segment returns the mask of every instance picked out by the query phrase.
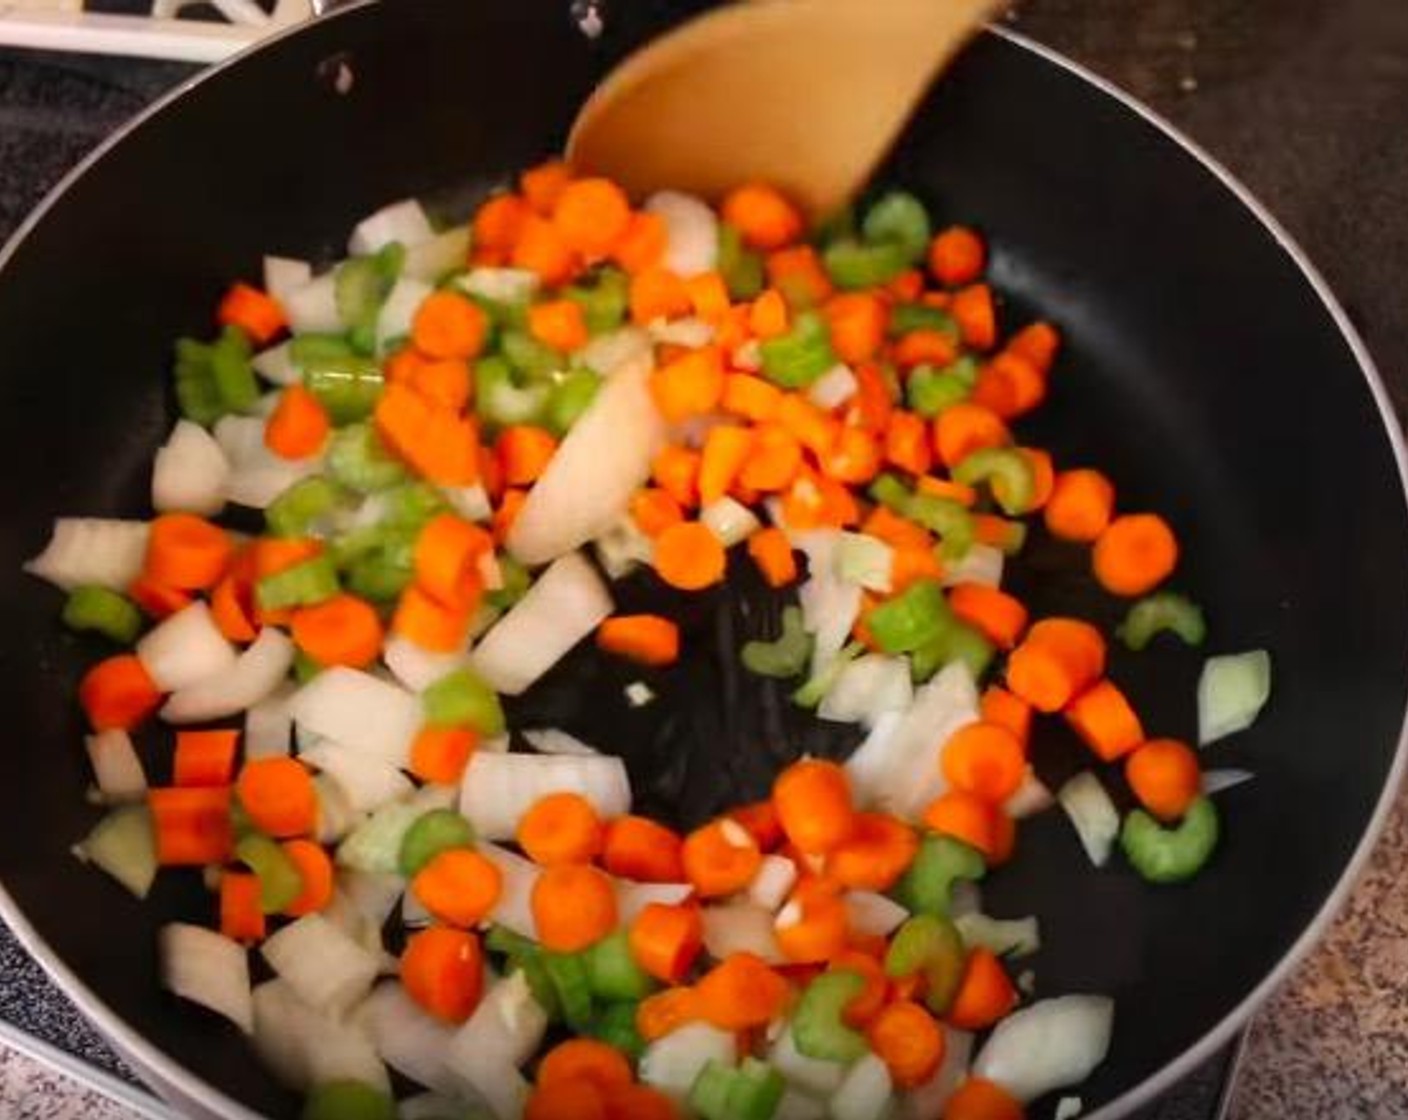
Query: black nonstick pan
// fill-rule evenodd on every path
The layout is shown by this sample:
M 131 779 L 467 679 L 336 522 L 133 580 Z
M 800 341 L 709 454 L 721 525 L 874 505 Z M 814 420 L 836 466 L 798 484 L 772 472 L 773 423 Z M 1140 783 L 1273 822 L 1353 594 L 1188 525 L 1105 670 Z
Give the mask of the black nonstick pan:
M 1015 322 L 1039 312 L 1060 324 L 1070 341 L 1054 373 L 1051 403 L 1025 432 L 1064 463 L 1098 462 L 1118 480 L 1123 504 L 1165 512 L 1186 547 L 1177 582 L 1201 600 L 1211 620 L 1209 650 L 1271 649 L 1275 697 L 1254 730 L 1210 749 L 1208 765 L 1250 768 L 1257 779 L 1221 796 L 1226 838 L 1208 871 L 1186 887 L 1152 889 L 1121 865 L 1093 872 L 1059 810 L 1023 826 L 1019 857 L 984 888 L 991 913 L 1041 916 L 1044 947 L 1033 963 L 1039 994 L 1098 991 L 1116 997 L 1115 1041 L 1105 1065 L 1079 1090 L 1090 1116 L 1117 1117 L 1151 1098 L 1224 1042 L 1320 931 L 1374 837 L 1399 774 L 1408 672 L 1408 539 L 1402 446 L 1379 379 L 1338 306 L 1296 247 L 1233 179 L 1131 100 L 1041 48 L 1005 31 L 984 34 L 926 101 L 879 177 L 919 190 L 942 221 L 972 222 L 991 236 L 994 282 Z M 561 0 L 422 0 L 356 6 L 287 35 L 183 87 L 72 174 L 0 257 L 0 621 L 0 698 L 5 742 L 0 754 L 0 911 L 69 994 L 171 1100 L 195 1115 L 293 1115 L 296 1109 L 233 1030 L 160 991 L 155 930 L 177 916 L 207 921 L 211 904 L 193 875 L 165 875 L 144 907 L 69 853 L 93 821 L 74 683 L 95 650 L 56 625 L 57 597 L 18 570 L 42 545 L 55 514 L 144 515 L 151 457 L 174 413 L 166 376 L 172 338 L 201 329 L 229 278 L 254 275 L 264 251 L 332 259 L 355 220 L 395 197 L 432 195 L 452 207 L 560 146 L 576 106 L 611 61 L 689 10 L 641 0 L 611 6 L 600 39 L 586 38 Z M 755 590 L 745 585 L 688 606 L 692 656 L 661 685 L 662 702 L 632 714 L 610 669 L 580 650 L 518 704 L 517 717 L 555 723 L 626 754 L 643 804 L 686 823 L 762 789 L 781 762 L 805 749 L 843 755 L 855 739 L 800 719 L 774 696 L 728 671 L 721 652 L 759 623 Z M 1198 655 L 1170 647 L 1116 656 L 1113 668 L 1159 733 L 1192 738 Z M 1023 589 L 1039 613 L 1070 609 L 1108 624 L 1122 607 L 1096 589 L 1076 556 L 1037 538 Z M 1037 746 L 1039 771 L 1059 782 L 1076 758 L 1055 728 Z M 658 594 L 642 582 L 621 592 L 626 607 Z

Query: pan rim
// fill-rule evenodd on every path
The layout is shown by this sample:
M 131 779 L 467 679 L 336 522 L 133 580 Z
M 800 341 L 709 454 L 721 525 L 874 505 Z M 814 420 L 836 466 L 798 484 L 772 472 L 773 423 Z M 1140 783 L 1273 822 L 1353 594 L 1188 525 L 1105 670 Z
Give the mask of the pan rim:
M 1323 305 L 1355 361 L 1372 398 L 1398 468 L 1398 482 L 1408 511 L 1408 448 L 1375 360 L 1328 284 L 1303 249 L 1260 200 L 1228 168 L 1159 113 L 1106 78 L 1057 51 L 1001 24 L 990 24 L 985 30 L 1102 92 L 1175 144 L 1232 194 L 1286 254 Z M 1394 754 L 1378 799 L 1355 848 L 1319 909 L 1265 977 L 1201 1038 L 1149 1076 L 1090 1114 L 1088 1120 L 1115 1120 L 1160 1095 L 1221 1049 L 1307 956 L 1345 904 L 1386 825 L 1408 766 L 1408 708 L 1406 704 Z M 194 1105 L 212 1116 L 257 1120 L 259 1115 L 175 1060 L 133 1028 L 75 974 L 31 924 L 5 886 L 0 881 L 0 915 L 22 945 L 60 989 L 164 1095 L 174 1096 L 180 1105 Z M 293 26 L 183 80 L 108 136 L 54 185 L 0 249 L 1 274 L 29 236 L 72 187 L 132 133 L 199 86 L 255 54 L 274 49 L 286 39 L 373 5 L 377 0 L 357 0 L 312 23 Z

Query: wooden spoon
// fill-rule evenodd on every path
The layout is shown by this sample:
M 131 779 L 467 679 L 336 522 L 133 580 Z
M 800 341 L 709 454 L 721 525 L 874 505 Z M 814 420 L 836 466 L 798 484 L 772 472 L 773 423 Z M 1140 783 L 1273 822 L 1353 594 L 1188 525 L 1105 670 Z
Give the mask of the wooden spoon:
M 760 0 L 723 7 L 690 21 L 639 49 L 607 76 L 579 111 L 566 150 L 573 166 L 617 179 L 637 198 L 667 186 L 715 199 L 730 187 L 749 180 L 766 180 L 789 192 L 814 218 L 831 214 L 853 198 L 901 130 L 917 102 L 943 66 L 1001 5 L 1003 0 Z

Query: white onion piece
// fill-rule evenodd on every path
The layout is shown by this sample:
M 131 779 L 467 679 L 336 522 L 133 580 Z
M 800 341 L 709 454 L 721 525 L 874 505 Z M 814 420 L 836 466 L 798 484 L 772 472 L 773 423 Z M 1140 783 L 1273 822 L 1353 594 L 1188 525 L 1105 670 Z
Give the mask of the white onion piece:
M 316 470 L 316 465 L 309 461 L 281 462 L 233 468 L 227 487 L 227 496 L 230 503 L 247 508 L 261 510 L 267 509 L 279 496 L 291 486 Z
M 837 572 L 836 557 L 841 535 L 837 530 L 817 530 L 793 535 L 793 544 L 805 553 L 808 559 L 809 578 L 800 586 L 798 596 L 805 629 L 814 636 L 811 675 L 816 676 L 830 663 L 844 646 L 859 613 L 862 589 L 841 579 Z
M 1084 1106 L 1082 1099 L 1076 1096 L 1064 1096 L 1057 1101 L 1057 1105 L 1052 1120 L 1073 1120 L 1083 1112 Z
M 290 711 L 290 702 L 297 689 L 291 682 L 281 682 L 267 697 L 249 707 L 245 714 L 244 737 L 244 755 L 246 759 L 285 756 L 290 753 L 293 723 Z
M 700 511 L 699 520 L 712 531 L 726 549 L 744 541 L 760 527 L 760 522 L 750 509 L 731 497 L 725 496 L 711 503 Z
M 315 746 L 299 752 L 300 759 L 331 777 L 345 796 L 349 808 L 355 813 L 369 813 L 412 792 L 412 784 L 398 768 L 374 756 L 349 749 L 325 738 Z
M 622 579 L 640 565 L 653 563 L 653 543 L 639 528 L 627 513 L 617 518 L 607 530 L 594 539 L 593 546 L 599 563 L 611 581 Z
M 317 913 L 302 917 L 270 936 L 261 947 L 263 957 L 279 976 L 288 982 L 300 999 L 316 1009 L 335 1013 L 347 1011 L 365 995 L 378 974 L 380 960 L 335 925 Z
M 145 563 L 149 525 L 140 521 L 96 518 L 60 518 L 55 521 L 49 542 L 40 554 L 23 565 L 25 571 L 67 591 L 80 586 L 96 585 L 124 593 L 141 573 Z
M 452 1094 L 457 1090 L 457 1080 L 445 1069 L 445 1057 L 457 1028 L 428 1015 L 410 996 L 400 982 L 391 981 L 378 984 L 359 1012 L 379 1056 L 393 1069 L 421 1085 L 441 1093 Z
M 538 565 L 566 554 L 605 532 L 627 510 L 631 496 L 649 478 L 652 459 L 664 438 L 663 425 L 648 387 L 653 363 L 647 355 L 611 373 L 591 404 L 569 431 L 540 478 L 530 490 L 507 538 L 508 551 L 525 564 Z
M 1225 769 L 1204 771 L 1202 778 L 1202 790 L 1204 794 L 1211 796 L 1252 780 L 1255 776 L 1253 772 L 1243 769 L 1229 768 Z
M 608 756 L 591 757 L 558 755 L 497 754 L 475 751 L 462 777 L 459 808 L 481 837 L 488 840 L 513 840 L 520 819 L 535 802 L 549 793 L 574 792 L 586 797 L 601 818 L 612 818 L 630 811 L 630 788 L 625 766 L 619 758 Z
M 592 757 L 601 755 L 602 751 L 559 729 L 546 728 L 522 731 L 522 735 L 535 750 L 543 754 L 583 757 Z
M 647 1046 L 639 1062 L 639 1081 L 655 1088 L 681 1104 L 687 1097 L 689 1091 L 702 1069 L 712 1060 L 729 1066 L 735 1062 L 737 1049 L 734 1035 L 702 1022 L 694 1022 L 681 1027 Z
M 789 1085 L 786 1086 L 773 1114 L 772 1120 L 827 1120 L 827 1105 L 821 1100 Z
M 264 423 L 256 418 L 232 414 L 223 417 L 217 422 L 213 430 L 214 437 L 232 465 L 238 467 L 258 462 L 273 454 L 264 445 Z
M 858 390 L 858 381 L 850 366 L 843 363 L 838 363 L 822 375 L 808 387 L 806 396 L 817 406 L 828 411 L 834 410 L 852 398 Z
M 274 389 L 263 393 L 249 410 L 248 415 L 260 418 L 266 422 L 276 410 L 282 398 L 282 391 Z
M 694 891 L 693 885 L 688 883 L 646 883 L 616 879 L 618 918 L 618 925 L 628 927 L 646 906 L 656 904 L 671 906 L 679 905 L 691 897 Z
M 338 312 L 335 291 L 335 270 L 325 273 L 296 288 L 290 289 L 280 301 L 286 313 L 293 334 L 325 334 L 340 333 L 345 329 Z
M 431 1092 L 427 1092 L 400 1099 L 397 1103 L 397 1120 L 452 1120 L 465 1114 L 465 1103 L 462 1097 L 455 1095 L 444 1095 Z
M 341 867 L 337 873 L 337 891 L 346 900 L 351 908 L 370 928 L 374 936 L 367 938 L 365 943 L 368 948 L 380 952 L 381 944 L 380 932 L 391 913 L 395 910 L 405 888 L 405 883 L 398 874 L 365 872 Z M 343 926 L 345 931 L 352 932 L 351 927 Z
M 290 292 L 308 283 L 313 277 L 312 265 L 304 260 L 271 255 L 266 255 L 263 259 L 263 283 L 265 291 L 282 304 Z
M 938 761 L 943 744 L 953 732 L 978 718 L 978 696 L 970 674 L 965 665 L 954 661 L 916 691 L 912 705 L 902 716 L 881 716 L 870 736 L 844 763 L 859 801 L 891 811 L 908 819 L 916 818 L 934 797 L 940 796 L 945 787 Z
M 1015 819 L 1021 819 L 1040 813 L 1051 807 L 1055 802 L 1053 794 L 1029 766 L 1026 771 L 1022 783 L 1004 804 L 1004 810 Z
M 259 985 L 253 992 L 254 1048 L 278 1080 L 298 1092 L 330 1080 L 358 1080 L 387 1093 L 390 1089 L 389 1077 L 368 1033 L 360 1026 L 319 1012 L 300 999 L 294 989 L 283 980 L 275 979 Z
M 798 879 L 798 870 L 795 863 L 786 856 L 773 853 L 763 856 L 757 872 L 748 887 L 746 894 L 749 902 L 769 913 L 774 913 L 782 906 Z
M 537 934 L 531 906 L 532 889 L 542 869 L 531 860 L 494 844 L 481 843 L 476 846 L 478 852 L 497 867 L 501 875 L 501 888 L 499 898 L 489 916 L 492 921 L 521 936 L 536 940 Z
M 251 645 L 234 660 L 231 667 L 218 676 L 203 677 L 188 687 L 181 688 L 170 697 L 161 711 L 162 718 L 172 723 L 198 722 L 235 715 L 269 697 L 283 682 L 293 663 L 295 651 L 292 641 L 281 630 L 266 626 Z
M 165 619 L 138 641 L 135 652 L 155 684 L 162 692 L 175 692 L 233 670 L 237 660 L 236 651 L 219 630 L 205 602 L 197 601 Z
M 253 357 L 252 362 L 253 367 L 260 376 L 270 383 L 281 386 L 287 386 L 302 383 L 302 372 L 293 362 L 289 343 L 285 341 L 260 352 Z
M 858 934 L 887 937 L 909 917 L 909 912 L 901 905 L 885 895 L 878 892 L 851 890 L 844 897 L 849 927 Z
M 697 317 L 684 317 L 671 320 L 657 319 L 648 325 L 647 332 L 653 343 L 680 346 L 693 349 L 705 346 L 712 342 L 716 334 L 715 327 Z
M 1205 663 L 1199 680 L 1197 694 L 1199 733 L 1199 745 L 1203 746 L 1250 727 L 1269 698 L 1271 686 L 1271 661 L 1267 650 L 1259 649 L 1239 654 L 1211 657 Z
M 750 903 L 727 903 L 702 907 L 704 949 L 717 960 L 722 960 L 734 952 L 750 952 L 769 963 L 785 963 L 787 959 L 782 953 L 776 941 L 773 913 Z
M 541 282 L 537 274 L 530 270 L 507 268 L 476 267 L 455 283 L 468 294 L 476 295 L 494 302 L 509 304 L 523 304 L 529 302 L 537 292 Z
M 1000 587 L 1006 558 L 1000 549 L 986 544 L 974 543 L 959 561 L 946 565 L 941 582 L 946 588 L 964 583 L 973 583 L 996 588 Z
M 471 666 L 497 692 L 515 696 L 522 693 L 610 615 L 613 605 L 610 594 L 594 568 L 578 553 L 573 552 L 555 561 L 531 586 L 526 594 L 484 636 L 471 654 Z
M 661 265 L 684 279 L 714 269 L 718 253 L 718 221 L 711 207 L 695 196 L 676 191 L 665 190 L 651 195 L 644 204 L 644 210 L 662 217 L 666 228 L 666 246 Z
M 490 520 L 493 510 L 484 484 L 477 482 L 467 486 L 442 488 L 441 492 L 456 513 L 467 520 L 474 522 L 486 522 Z M 481 564 L 494 560 L 493 554 L 486 552 L 481 559 Z M 486 588 L 492 591 L 502 584 L 492 585 L 486 578 Z
M 905 711 L 913 701 L 914 690 L 907 658 L 871 653 L 862 656 L 846 665 L 823 697 L 817 711 L 818 718 L 841 722 L 857 722 L 872 729 L 885 713 Z
M 431 285 L 423 281 L 402 277 L 395 282 L 380 309 L 376 325 L 376 344 L 378 352 L 384 352 L 392 341 L 410 335 L 414 317 L 420 306 L 434 291 Z
M 114 729 L 88 736 L 85 741 L 87 752 L 103 802 L 110 805 L 144 801 L 148 787 L 143 767 L 129 736 L 125 731 Z
M 894 549 L 884 541 L 864 533 L 841 532 L 837 539 L 835 558 L 836 573 L 841 580 L 870 590 L 887 593 L 891 590 Z
M 624 327 L 618 330 L 594 337 L 575 355 L 575 359 L 581 364 L 603 376 L 609 375 L 633 362 L 650 359 L 652 354 L 652 340 L 646 332 L 636 327 Z
M 1038 919 L 1034 916 L 1017 919 L 996 919 L 980 913 L 971 913 L 955 917 L 954 923 L 968 948 L 983 947 L 1000 956 L 1022 957 L 1038 951 L 1041 944 Z
M 319 809 L 316 837 L 320 844 L 329 845 L 339 842 L 356 826 L 361 816 L 352 806 L 348 795 L 332 775 L 323 773 L 314 776 L 313 783 Z
M 953 882 L 950 889 L 949 916 L 955 920 L 961 916 L 982 912 L 982 896 L 980 886 L 975 882 L 963 878 Z
M 407 246 L 401 275 L 435 284 L 447 274 L 465 267 L 468 258 L 471 236 L 470 226 L 466 225 L 452 228 L 440 233 L 421 243 Z
M 807 1093 L 827 1098 L 839 1088 L 846 1073 L 846 1066 L 837 1061 L 816 1058 L 803 1054 L 797 1049 L 791 1025 L 787 1024 L 783 1029 L 768 1054 L 768 1060 L 788 1082 Z
M 450 807 L 455 793 L 450 787 L 427 785 L 403 800 L 383 802 L 367 820 L 357 825 L 338 849 L 336 857 L 338 865 L 362 872 L 377 874 L 396 874 L 399 869 L 399 855 L 404 836 L 414 822 L 427 812 Z M 410 784 L 397 772 L 407 791 Z M 316 749 L 323 751 L 325 744 Z
M 296 693 L 291 702 L 290 709 L 296 724 L 354 750 L 362 751 L 394 766 L 403 767 L 409 764 L 410 747 L 423 722 L 422 704 L 415 695 L 367 673 L 345 667 L 333 667 L 323 671 Z
M 943 1059 L 933 1075 L 925 1082 L 903 1096 L 898 1115 L 901 1120 L 931 1120 L 940 1115 L 946 1103 L 966 1073 L 973 1048 L 973 1034 L 946 1026 L 945 1031 L 946 1046 Z
M 383 650 L 383 661 L 396 679 L 406 688 L 414 692 L 420 692 L 453 671 L 467 664 L 467 654 L 429 651 L 401 635 L 392 634 L 386 641 Z
M 370 255 L 395 241 L 408 248 L 427 242 L 435 237 L 435 232 L 422 206 L 415 199 L 406 199 L 384 206 L 358 223 L 354 228 L 348 242 L 349 254 L 356 256 Z
M 1057 793 L 1057 799 L 1073 824 L 1083 847 L 1092 863 L 1098 867 L 1107 863 L 1120 827 L 1119 814 L 1107 792 L 1094 773 L 1085 770 L 1067 781 Z
M 1103 1060 L 1108 1051 L 1112 1031 L 1114 1004 L 1109 998 L 1090 995 L 1069 995 L 1035 1002 L 1000 1021 L 973 1063 L 973 1075 L 994 1081 L 1025 1103 L 1053 1090 L 1083 1081 Z
M 892 1103 L 893 1085 L 886 1063 L 873 1053 L 866 1053 L 849 1067 L 842 1083 L 829 1102 L 831 1120 L 880 1120 L 888 1114 Z
M 482 1097 L 500 1120 L 513 1120 L 521 1115 L 529 1087 L 518 1069 L 538 1049 L 547 1026 L 547 1016 L 533 998 L 523 974 L 516 971 L 490 988 L 468 1021 L 456 1031 L 447 1050 L 445 1065 L 452 1076 Z
M 253 1029 L 253 1015 L 247 953 L 242 946 L 212 930 L 184 923 L 172 923 L 162 927 L 160 934 L 160 954 L 163 985 L 178 996 L 199 1004 L 223 1016 L 249 1035 Z
M 155 455 L 152 480 L 152 505 L 158 512 L 181 511 L 208 516 L 219 513 L 224 508 L 226 487 L 231 470 L 229 462 L 219 444 L 204 427 L 184 419 L 176 423 L 166 443 Z

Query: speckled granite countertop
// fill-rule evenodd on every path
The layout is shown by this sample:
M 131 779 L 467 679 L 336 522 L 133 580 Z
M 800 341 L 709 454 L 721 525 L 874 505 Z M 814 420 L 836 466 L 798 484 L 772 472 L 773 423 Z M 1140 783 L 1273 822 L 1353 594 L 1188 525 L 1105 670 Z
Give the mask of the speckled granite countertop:
M 1144 99 L 1207 147 L 1269 205 L 1325 274 L 1369 342 L 1401 415 L 1408 413 L 1408 3 L 1403 0 L 1024 0 L 1015 21 L 1018 29 L 1069 54 Z M 1401 1120 L 1408 1117 L 1408 896 L 1408 797 L 1404 794 L 1368 869 L 1327 938 L 1257 1017 L 1249 1034 L 1228 1120 Z M 0 53 L 0 236 L 7 235 L 51 183 L 114 126 L 189 71 L 176 65 Z M 23 1025 L 121 1077 L 124 1068 L 70 1009 L 64 1008 L 6 933 L 0 931 L 0 1018 Z M 132 1120 L 139 1114 L 108 1102 L 0 1045 L 0 1118 Z M 1211 1120 L 1220 1082 L 1220 1064 L 1212 1063 L 1140 1120 Z

